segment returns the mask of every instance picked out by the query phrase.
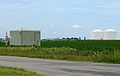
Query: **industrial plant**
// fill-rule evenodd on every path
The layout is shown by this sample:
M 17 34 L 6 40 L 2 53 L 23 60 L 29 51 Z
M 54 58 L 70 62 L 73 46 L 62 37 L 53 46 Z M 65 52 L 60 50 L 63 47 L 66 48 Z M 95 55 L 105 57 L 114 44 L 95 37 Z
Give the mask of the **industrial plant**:
M 10 45 L 25 46 L 23 45 L 30 46 L 31 45 L 40 46 L 40 31 L 26 30 L 14 30 L 10 31 Z
M 107 29 L 103 31 L 104 30 L 98 29 L 96 29 L 92 31 L 91 38 L 94 40 L 116 40 L 117 38 L 117 31 L 113 29 Z
M 4 40 L 5 44 L 5 45 L 9 45 L 22 46 L 31 46 L 35 45 L 36 46 L 40 46 L 41 44 L 41 32 L 38 30 L 26 30 L 20 29 L 22 30 L 11 30 L 10 33 L 10 37 L 8 37 L 8 33 L 6 31 L 6 35 Z M 91 40 L 116 40 L 117 38 L 117 31 L 113 29 L 108 29 L 104 30 L 100 29 L 96 29 L 92 31 L 91 34 Z M 78 37 L 73 37 L 71 38 L 62 38 L 62 40 L 69 40 L 67 41 L 71 40 L 87 40 L 85 36 L 84 39 L 80 38 L 82 37 L 76 38 Z M 58 37 L 57 39 L 59 39 Z

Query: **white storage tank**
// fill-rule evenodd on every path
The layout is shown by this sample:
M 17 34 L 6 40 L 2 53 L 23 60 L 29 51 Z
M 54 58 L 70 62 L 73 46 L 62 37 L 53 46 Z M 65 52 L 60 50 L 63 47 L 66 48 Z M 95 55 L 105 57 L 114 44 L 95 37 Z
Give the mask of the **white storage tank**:
M 14 31 L 10 31 L 10 45 L 15 45 L 24 46 L 24 45 L 28 46 L 33 45 L 40 46 L 40 31 L 35 31 L 37 30 L 33 31 L 35 30 L 12 30 Z
M 117 34 L 116 30 L 112 29 L 108 29 L 104 31 L 104 40 L 116 40 L 117 38 Z
M 102 40 L 103 38 L 103 30 L 99 29 L 94 29 L 96 30 L 93 30 L 91 35 L 92 39 L 97 40 Z

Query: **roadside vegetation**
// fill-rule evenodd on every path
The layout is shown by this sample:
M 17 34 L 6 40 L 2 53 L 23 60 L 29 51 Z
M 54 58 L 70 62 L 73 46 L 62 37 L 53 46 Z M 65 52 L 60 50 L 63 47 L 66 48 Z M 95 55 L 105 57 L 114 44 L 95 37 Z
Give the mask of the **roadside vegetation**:
M 33 72 L 29 72 L 25 70 L 21 69 L 14 68 L 8 67 L 1 67 L 0 65 L 0 76 L 41 76 L 43 75 L 39 75 Z
M 80 61 L 97 62 L 114 63 L 116 63 L 120 64 L 120 41 L 118 40 L 108 40 L 110 41 L 104 40 L 82 40 L 84 41 L 80 40 L 51 40 L 52 41 L 48 40 L 44 40 L 41 42 L 42 46 L 40 47 L 15 47 L 11 46 L 5 47 L 0 47 L 0 55 L 3 56 L 17 56 L 28 57 L 35 58 L 52 59 L 66 60 L 75 61 Z

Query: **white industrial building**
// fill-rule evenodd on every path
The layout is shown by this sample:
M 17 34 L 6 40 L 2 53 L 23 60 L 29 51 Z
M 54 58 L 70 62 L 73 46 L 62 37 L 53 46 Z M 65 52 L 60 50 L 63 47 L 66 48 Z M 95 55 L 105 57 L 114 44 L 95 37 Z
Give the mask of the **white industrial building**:
M 104 31 L 100 29 L 96 29 L 92 31 L 91 38 L 94 40 L 116 40 L 117 38 L 117 34 L 116 30 L 112 29 L 108 29 Z
M 102 40 L 103 38 L 103 30 L 99 29 L 96 29 L 92 31 L 92 36 L 91 34 L 92 38 L 92 39 L 97 40 Z
M 12 30 L 14 31 L 10 31 L 10 45 L 12 45 L 25 46 L 23 45 L 28 46 L 33 45 L 40 46 L 40 31 L 28 30 Z

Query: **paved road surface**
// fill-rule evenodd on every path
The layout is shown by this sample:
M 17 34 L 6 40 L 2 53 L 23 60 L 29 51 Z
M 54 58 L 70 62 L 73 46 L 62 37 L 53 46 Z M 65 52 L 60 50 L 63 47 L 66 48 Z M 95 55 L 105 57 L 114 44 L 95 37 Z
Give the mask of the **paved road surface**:
M 23 68 L 27 70 L 32 71 L 39 73 L 41 73 L 47 76 L 120 76 L 120 65 L 118 64 L 114 65 L 116 64 L 112 65 L 114 64 L 95 63 L 83 62 L 75 62 L 65 61 L 53 60 L 39 59 L 31 58 L 17 57 L 1 56 L 0 57 L 0 66 L 7 66 L 14 67 Z

